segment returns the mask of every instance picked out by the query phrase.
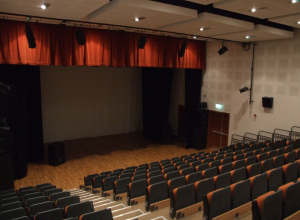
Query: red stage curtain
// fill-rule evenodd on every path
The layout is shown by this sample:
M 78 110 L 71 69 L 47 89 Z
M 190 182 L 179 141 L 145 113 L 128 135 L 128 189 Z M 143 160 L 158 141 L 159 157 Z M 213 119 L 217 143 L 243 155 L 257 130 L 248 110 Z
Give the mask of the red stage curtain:
M 79 28 L 59 25 L 54 25 L 35 23 L 29 23 L 33 30 L 36 41 L 36 49 L 29 49 L 25 33 L 25 22 L 5 20 L 0 20 L 0 63 L 5 64 L 53 65 L 70 66 L 104 66 L 153 67 L 176 68 L 206 69 L 206 42 L 195 40 L 188 40 L 187 48 L 183 57 L 181 59 L 178 55 L 181 45 L 184 39 L 154 35 L 147 35 L 147 42 L 144 49 L 138 49 L 137 42 L 140 34 L 121 31 L 117 31 L 83 28 L 86 36 L 86 45 L 78 45 L 76 40 L 75 33 Z

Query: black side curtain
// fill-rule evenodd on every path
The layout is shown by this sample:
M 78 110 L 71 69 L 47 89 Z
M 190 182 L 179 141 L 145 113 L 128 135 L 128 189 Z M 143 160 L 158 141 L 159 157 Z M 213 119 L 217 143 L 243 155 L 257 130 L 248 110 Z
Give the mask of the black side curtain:
M 194 135 L 196 116 L 196 110 L 200 108 L 199 107 L 201 94 L 202 73 L 202 69 L 185 69 L 185 107 L 186 129 L 186 148 L 193 148 L 194 139 Z
M 15 179 L 19 179 L 25 177 L 27 173 L 27 162 L 32 161 L 38 161 L 43 160 L 44 151 L 43 142 L 42 120 L 41 101 L 40 74 L 40 70 L 39 66 L 19 65 L 0 65 L 0 82 L 4 83 L 10 87 L 10 91 L 5 98 L 0 98 L 0 108 L 2 109 L 0 112 L 0 117 L 7 117 L 12 136 L 12 143 L 10 152 L 12 153 L 14 162 L 14 175 Z
M 143 129 L 144 137 L 151 139 L 157 142 L 162 142 L 162 131 L 164 126 L 168 121 L 171 93 L 173 73 L 173 69 L 167 68 L 142 68 L 142 73 L 143 111 Z

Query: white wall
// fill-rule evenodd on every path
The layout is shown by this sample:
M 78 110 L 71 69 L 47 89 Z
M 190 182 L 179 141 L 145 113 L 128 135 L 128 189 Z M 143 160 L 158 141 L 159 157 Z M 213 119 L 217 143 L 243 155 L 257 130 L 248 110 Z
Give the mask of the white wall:
M 249 100 L 250 92 L 239 93 L 239 89 L 245 86 L 250 87 L 251 66 L 252 58 L 252 48 L 248 51 L 243 51 L 241 46 L 231 43 L 227 52 L 221 56 L 217 53 L 220 44 L 212 42 L 208 43 L 207 50 L 207 69 L 204 75 L 202 90 L 202 101 L 207 101 L 209 109 L 215 110 L 215 104 L 220 103 L 224 105 L 222 111 L 230 113 L 230 134 L 237 134 L 244 135 L 245 132 L 251 132 L 256 134 L 261 130 L 273 132 L 274 128 L 278 128 L 290 130 L 293 125 L 300 126 L 300 104 L 299 100 L 300 96 L 299 90 L 300 84 L 300 31 L 298 28 L 293 39 L 257 42 L 254 64 L 254 76 L 253 97 L 254 103 L 250 105 Z M 262 108 L 262 96 L 274 97 L 273 109 Z M 231 142 L 231 135 L 228 141 Z M 257 113 L 257 117 L 253 116 Z
M 141 68 L 93 67 L 72 67 L 50 66 L 41 66 L 41 84 L 44 143 L 56 141 L 60 141 L 81 138 L 92 137 L 131 132 L 142 130 L 142 99 L 141 76 Z

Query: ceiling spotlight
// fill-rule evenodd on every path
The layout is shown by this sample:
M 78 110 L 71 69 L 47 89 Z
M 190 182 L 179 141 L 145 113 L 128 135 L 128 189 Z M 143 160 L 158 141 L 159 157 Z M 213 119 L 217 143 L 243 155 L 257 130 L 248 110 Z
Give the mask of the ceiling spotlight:
M 299 2 L 299 0 L 292 0 L 291 3 L 295 3 Z
M 218 51 L 219 55 L 220 55 L 224 54 L 227 50 L 228 52 L 228 48 L 223 44 L 222 43 L 222 48 L 218 50 L 220 51 Z
M 40 8 L 44 10 L 48 8 L 50 5 L 49 3 L 45 3 L 41 5 Z
M 255 13 L 253 12 L 256 12 L 256 10 L 257 9 L 253 8 L 252 7 L 251 12 Z
M 196 39 L 198 37 L 195 36 L 192 38 Z
M 245 91 L 251 90 L 251 88 L 249 89 L 248 87 L 244 87 L 240 89 L 239 88 L 240 93 L 247 92 Z
M 252 38 L 249 36 L 244 37 L 247 39 L 248 39 Z
M 204 29 L 205 28 L 200 28 L 200 31 L 203 31 Z
M 138 22 L 139 20 L 139 18 L 135 18 L 135 21 Z
M 297 24 L 300 24 L 300 21 L 298 21 Z

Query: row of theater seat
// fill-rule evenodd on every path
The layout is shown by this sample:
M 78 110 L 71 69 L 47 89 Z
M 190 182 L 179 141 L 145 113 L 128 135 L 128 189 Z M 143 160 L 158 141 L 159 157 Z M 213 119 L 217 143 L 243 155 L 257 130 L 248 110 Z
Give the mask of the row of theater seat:
M 112 220 L 112 215 L 110 209 L 94 212 L 93 203 L 90 201 L 80 203 L 80 199 L 79 196 L 71 196 L 69 191 L 63 191 L 59 188 L 57 188 L 49 183 L 41 184 L 34 187 L 33 186 L 23 187 L 16 191 L 13 189 L 11 190 L 1 191 L 0 196 L 0 220 L 29 220 L 27 219 L 35 220 L 61 220 L 65 218 L 69 220 L 79 219 L 86 220 L 91 220 L 100 216 L 105 217 L 105 219 Z
M 300 139 L 291 140 L 283 139 L 282 140 L 270 141 L 261 142 L 255 143 L 243 143 L 233 144 L 226 146 L 221 147 L 220 150 L 221 151 L 230 150 L 230 149 L 234 151 L 241 150 L 245 149 L 250 148 L 251 151 L 264 148 L 266 146 L 271 148 L 272 150 L 282 148 L 289 145 L 293 146 L 293 150 L 294 149 L 300 148 Z

